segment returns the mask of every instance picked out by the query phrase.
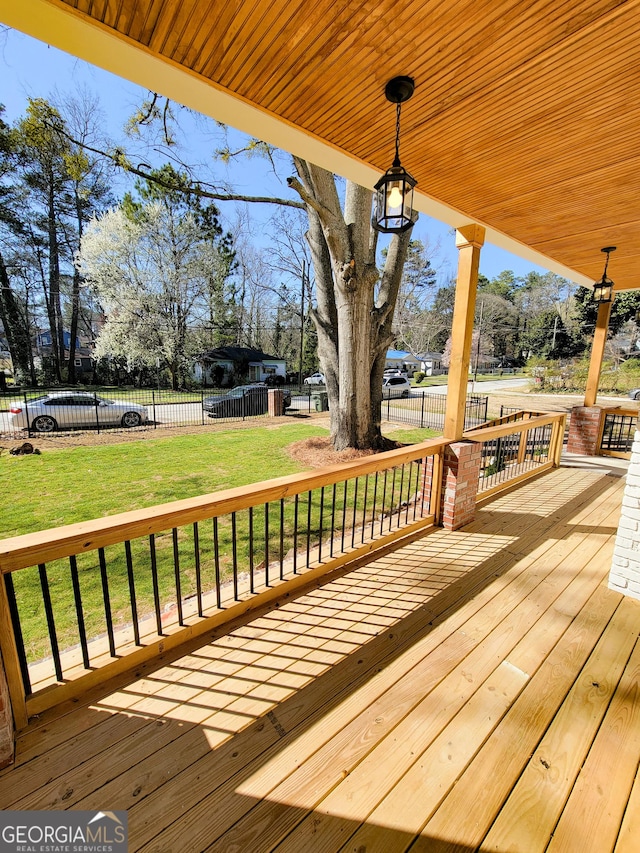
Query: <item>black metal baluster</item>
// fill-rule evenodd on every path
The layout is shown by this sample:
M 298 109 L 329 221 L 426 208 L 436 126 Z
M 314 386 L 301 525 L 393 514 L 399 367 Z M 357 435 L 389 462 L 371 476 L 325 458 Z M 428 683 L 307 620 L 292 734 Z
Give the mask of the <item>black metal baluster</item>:
M 179 560 L 178 529 L 174 527 L 172 530 L 173 552 L 174 564 L 174 572 L 176 592 L 177 609 L 179 625 L 184 626 L 182 603 L 181 582 Z
M 231 516 L 232 526 L 232 548 L 233 570 L 233 592 L 235 601 L 239 601 L 238 588 L 238 565 L 237 542 L 237 527 L 236 512 L 233 512 Z
M 377 501 L 377 494 L 378 486 L 379 472 L 376 471 L 375 475 L 374 484 L 374 490 L 372 512 L 371 533 L 371 537 L 373 540 L 375 533 L 374 527 L 375 525 L 375 516 Z
M 99 548 L 98 553 L 104 606 L 107 631 L 110 653 L 112 657 L 116 657 L 115 641 L 113 627 L 113 623 L 108 582 L 108 578 L 104 548 Z
M 389 507 L 389 532 L 392 527 L 394 508 L 395 493 L 397 468 L 395 466 L 393 469 L 391 495 Z
M 54 618 L 46 569 L 45 563 L 38 566 L 46 618 L 53 660 L 57 679 L 61 682 L 63 679 L 60 657 Z
M 16 647 L 25 693 L 26 697 L 32 693 L 24 642 L 13 582 L 12 574 L 9 573 L 4 576 L 5 584 Z
M 312 512 L 312 492 L 308 491 L 307 508 L 307 526 L 306 549 L 306 567 L 309 568 L 310 564 L 310 548 L 311 534 Z
M 221 583 L 220 560 L 218 516 L 213 518 L 213 537 L 214 559 L 215 582 L 216 602 L 217 609 L 221 609 Z
M 351 548 L 354 548 L 355 540 L 356 521 L 357 507 L 357 502 L 359 482 L 359 478 L 356 477 L 354 485 L 353 504 L 352 523 L 351 544 Z
M 322 538 L 323 534 L 324 512 L 324 501 L 325 487 L 322 485 L 320 495 L 320 504 L 319 523 L 318 546 L 318 562 L 320 563 L 322 560 Z
M 157 635 L 162 635 L 161 609 L 160 602 L 159 584 L 158 579 L 155 540 L 155 534 L 150 534 L 149 539 L 150 555 L 153 589 L 154 606 L 157 630 Z
M 250 589 L 250 593 L 255 593 L 254 574 L 254 527 L 253 508 L 252 505 L 249 509 L 249 567 Z
M 296 493 L 294 501 L 294 520 L 293 543 L 293 573 L 297 575 L 297 556 L 298 534 L 299 512 L 299 495 Z
M 264 525 L 265 547 L 265 586 L 269 586 L 269 503 L 265 503 Z
M 76 555 L 70 555 L 69 560 L 77 622 L 84 667 L 90 669 L 90 662 L 89 657 L 81 595 L 78 572 Z
M 344 480 L 343 499 L 342 519 L 341 538 L 341 553 L 345 553 L 345 542 L 346 520 L 347 507 L 348 485 L 348 480 Z
M 280 551 L 279 555 L 280 567 L 280 579 L 284 580 L 284 536 L 285 514 L 284 498 L 281 498 L 280 503 Z
M 335 523 L 336 502 L 337 488 L 337 483 L 333 483 L 332 493 L 331 526 L 330 547 L 330 557 L 333 557 L 334 549 Z
M 388 470 L 384 470 L 383 488 L 382 505 L 381 509 L 380 528 L 380 536 L 383 532 L 384 516 L 386 504 L 386 492 L 387 486 Z
M 193 525 L 194 549 L 196 584 L 196 589 L 198 613 L 199 617 L 203 617 L 202 583 L 200 557 L 199 540 L 199 533 L 198 522 L 194 522 Z
M 368 490 L 369 476 L 368 473 L 365 477 L 365 482 L 363 504 L 362 524 L 361 535 L 361 544 L 364 544 L 365 534 L 366 519 L 368 496 Z
M 136 645 L 140 646 L 140 640 L 138 619 L 137 606 L 135 587 L 131 548 L 130 541 L 126 540 L 124 544 L 127 569 L 132 620 L 135 641 Z
M 401 467 L 401 474 L 399 490 L 398 513 L 397 528 L 399 528 L 401 523 L 401 514 L 403 495 L 404 482 L 405 468 L 404 462 Z

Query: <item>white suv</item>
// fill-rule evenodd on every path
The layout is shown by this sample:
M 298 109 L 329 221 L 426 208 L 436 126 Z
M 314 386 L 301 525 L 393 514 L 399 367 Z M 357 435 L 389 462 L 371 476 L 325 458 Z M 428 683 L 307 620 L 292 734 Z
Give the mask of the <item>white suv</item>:
M 384 377 L 382 387 L 383 395 L 383 399 L 399 397 L 410 397 L 411 385 L 408 379 L 399 375 L 395 374 L 393 375 Z

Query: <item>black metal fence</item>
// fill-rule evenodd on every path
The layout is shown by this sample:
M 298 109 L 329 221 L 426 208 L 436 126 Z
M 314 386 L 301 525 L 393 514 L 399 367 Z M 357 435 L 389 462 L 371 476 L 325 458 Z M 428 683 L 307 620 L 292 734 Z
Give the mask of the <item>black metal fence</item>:
M 223 390 L 176 391 L 149 389 L 110 389 L 95 391 L 76 389 L 63 391 L 43 389 L 0 393 L 0 432 L 13 432 L 26 431 L 30 435 L 73 429 L 102 431 L 143 426 L 153 428 L 202 425 L 210 423 L 260 417 L 266 415 L 268 410 L 268 388 L 258 388 L 256 393 L 233 393 Z M 311 393 L 283 388 L 284 411 L 293 410 L 311 411 Z M 248 390 L 257 386 L 246 386 Z
M 382 407 L 382 417 L 390 421 L 407 424 L 420 428 L 429 428 L 443 430 L 447 399 L 445 394 L 430 394 L 423 392 L 418 394 L 414 392 L 414 396 L 407 398 L 384 399 Z M 488 396 L 469 395 L 466 400 L 465 407 L 465 429 L 469 429 L 485 422 L 487 418 Z
M 42 389 L 0 393 L 0 433 L 27 433 L 31 435 L 51 433 L 72 429 L 101 431 L 123 429 L 191 426 L 264 417 L 268 411 L 268 390 L 260 387 L 257 393 L 204 389 L 193 391 L 177 391 L 150 389 L 108 389 L 97 391 L 78 390 Z M 443 430 L 447 396 L 414 391 L 409 398 L 385 398 L 382 404 L 382 417 L 392 422 L 408 424 L 416 427 Z M 283 413 L 294 414 L 328 410 L 325 388 L 285 386 L 280 389 L 283 394 Z M 486 396 L 471 395 L 466 399 L 465 428 L 470 428 L 486 421 L 488 400 Z M 257 386 L 244 386 L 249 390 Z

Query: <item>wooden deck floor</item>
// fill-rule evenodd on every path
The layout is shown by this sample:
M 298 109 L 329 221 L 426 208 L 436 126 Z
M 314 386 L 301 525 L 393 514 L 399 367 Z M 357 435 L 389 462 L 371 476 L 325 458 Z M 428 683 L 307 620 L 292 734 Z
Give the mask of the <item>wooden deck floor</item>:
M 622 598 L 606 586 L 623 485 L 622 479 L 595 471 L 561 469 L 485 506 L 474 524 L 457 533 L 438 532 L 325 584 L 198 647 L 91 702 L 40 718 L 19 739 L 16 767 L 0 775 L 0 807 L 24 809 L 128 809 L 130 851 L 181 853 L 191 851 L 307 853 L 425 851 L 561 851 L 635 853 L 640 849 L 640 602 Z

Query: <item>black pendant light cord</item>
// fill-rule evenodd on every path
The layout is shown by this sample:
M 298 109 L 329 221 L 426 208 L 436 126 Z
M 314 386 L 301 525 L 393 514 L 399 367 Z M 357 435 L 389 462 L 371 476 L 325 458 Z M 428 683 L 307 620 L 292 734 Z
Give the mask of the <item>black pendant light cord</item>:
M 396 103 L 396 110 L 397 113 L 396 118 L 396 126 L 395 149 L 395 158 L 393 163 L 393 167 L 399 167 L 401 166 L 399 154 L 400 121 L 401 109 L 401 103 Z

